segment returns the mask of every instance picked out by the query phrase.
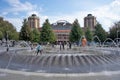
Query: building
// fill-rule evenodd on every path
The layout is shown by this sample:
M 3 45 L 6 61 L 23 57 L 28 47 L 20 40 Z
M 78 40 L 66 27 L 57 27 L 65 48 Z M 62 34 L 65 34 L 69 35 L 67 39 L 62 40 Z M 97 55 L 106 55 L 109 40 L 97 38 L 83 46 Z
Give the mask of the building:
M 85 29 L 89 27 L 91 31 L 94 31 L 95 27 L 97 23 L 96 17 L 92 16 L 92 14 L 88 14 L 87 17 L 84 18 L 84 29 L 87 30 Z
M 29 18 L 28 16 L 28 25 L 31 26 L 29 27 L 33 29 L 34 28 L 38 28 L 36 29 L 40 28 L 40 22 L 39 17 L 36 16 L 36 14 L 32 14 Z
M 57 42 L 68 42 L 69 40 L 69 36 L 72 26 L 72 24 L 64 20 L 60 20 L 55 23 L 51 24 L 52 29 L 56 36 L 57 40 Z

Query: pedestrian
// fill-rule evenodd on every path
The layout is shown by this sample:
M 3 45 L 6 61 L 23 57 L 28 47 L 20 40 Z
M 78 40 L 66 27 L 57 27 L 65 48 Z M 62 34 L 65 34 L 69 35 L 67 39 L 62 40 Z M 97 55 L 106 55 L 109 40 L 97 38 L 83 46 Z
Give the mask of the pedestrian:
M 6 50 L 8 53 L 9 49 L 9 44 L 7 44 L 7 48 Z
M 83 35 L 82 40 L 82 47 L 85 47 L 87 45 L 87 41 L 85 37 Z
M 64 44 L 64 42 L 62 42 L 62 46 L 63 50 L 65 49 Z
M 69 44 L 69 49 L 71 49 L 72 45 L 70 41 Z
M 39 44 L 41 43 L 39 43 L 36 49 L 37 53 L 38 56 L 38 53 L 42 54 L 42 46 Z

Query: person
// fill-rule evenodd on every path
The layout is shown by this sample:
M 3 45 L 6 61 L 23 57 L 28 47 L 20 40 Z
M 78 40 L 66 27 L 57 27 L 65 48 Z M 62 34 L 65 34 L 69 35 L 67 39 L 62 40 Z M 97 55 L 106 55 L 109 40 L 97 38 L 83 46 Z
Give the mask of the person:
M 42 46 L 40 44 L 40 42 L 36 49 L 37 53 L 38 56 L 38 53 L 42 54 Z
M 85 37 L 83 37 L 82 40 L 82 47 L 85 47 L 87 45 L 87 41 Z
M 70 41 L 69 44 L 69 49 L 71 49 L 72 45 Z
M 8 53 L 9 49 L 9 44 L 7 44 L 7 48 L 6 50 Z
M 63 50 L 65 49 L 64 44 L 64 42 L 62 42 L 62 46 Z

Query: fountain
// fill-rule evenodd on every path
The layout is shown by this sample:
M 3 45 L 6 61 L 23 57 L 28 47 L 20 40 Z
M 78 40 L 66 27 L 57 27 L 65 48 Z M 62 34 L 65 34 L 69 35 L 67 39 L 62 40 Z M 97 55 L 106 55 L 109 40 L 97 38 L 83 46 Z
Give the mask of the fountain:
M 114 42 L 115 41 L 110 38 L 107 38 L 103 43 L 103 48 L 105 44 L 105 42 L 109 40 L 113 42 L 111 43 L 112 45 L 108 47 L 111 47 L 113 45 L 113 46 L 117 46 L 118 45 Z
M 52 74 L 85 74 L 94 75 L 98 73 L 104 72 L 105 74 L 109 74 L 106 72 L 113 71 L 119 71 L 120 69 L 120 50 L 117 49 L 119 48 L 104 47 L 103 45 L 108 41 L 106 40 L 111 40 L 116 46 L 116 44 L 112 39 L 108 38 L 102 43 L 104 44 L 100 47 L 94 47 L 90 46 L 84 47 L 80 47 L 78 46 L 76 50 L 72 49 L 71 50 L 67 50 L 59 51 L 59 48 L 55 48 L 53 52 L 53 49 L 49 49 L 49 51 L 43 51 L 45 52 L 41 55 L 36 56 L 34 48 L 33 50 L 29 50 L 30 48 L 21 49 L 17 49 L 11 50 L 8 52 L 7 53 L 3 51 L 4 52 L 0 52 L 0 71 L 2 70 L 6 70 L 2 72 L 6 73 L 8 69 L 9 70 L 18 71 L 25 73 L 29 73 L 29 74 L 33 73 L 38 74 L 40 73 L 49 74 L 47 73 Z M 96 38 L 98 37 L 93 37 Z M 101 46 L 101 41 L 100 44 Z
M 96 38 L 98 40 L 99 44 L 100 47 L 101 45 L 101 41 L 98 36 L 94 36 L 92 40 L 93 42 Z
M 120 38 L 116 38 L 115 37 L 114 42 L 116 42 L 117 46 L 120 47 Z
M 45 71 L 49 73 L 86 73 L 90 72 L 89 67 L 91 68 L 93 72 L 96 72 L 103 71 L 103 66 L 101 65 L 105 64 L 107 68 L 107 66 L 112 63 L 111 60 L 116 60 L 112 57 L 119 58 L 119 56 L 114 56 L 112 52 L 115 50 L 112 50 L 108 51 L 107 49 L 103 51 L 102 50 L 101 48 L 97 48 L 95 49 L 91 47 L 91 48 L 88 49 L 88 48 L 81 49 L 81 52 L 73 51 L 71 52 L 67 51 L 51 53 L 45 53 L 42 55 L 37 56 L 33 54 L 33 53 L 26 50 L 22 51 L 13 52 L 9 52 L 9 54 L 4 54 L 4 53 L 0 55 L 0 61 L 3 62 L 4 62 L 4 64 L 0 63 L 2 65 L 1 68 L 6 69 L 23 70 L 25 70 L 29 72 L 38 72 L 38 70 Z M 65 54 L 62 53 L 64 52 Z M 27 66 L 22 66 L 25 65 Z M 23 53 L 24 52 L 26 53 Z

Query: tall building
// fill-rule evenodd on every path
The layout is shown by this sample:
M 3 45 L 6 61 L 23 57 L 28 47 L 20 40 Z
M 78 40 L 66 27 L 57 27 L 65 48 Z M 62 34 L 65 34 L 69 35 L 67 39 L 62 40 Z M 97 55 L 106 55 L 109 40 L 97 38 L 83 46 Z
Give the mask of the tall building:
M 84 28 L 85 30 L 88 26 L 92 32 L 93 30 L 94 32 L 95 27 L 97 23 L 96 17 L 92 16 L 92 14 L 88 14 L 87 17 L 84 18 Z
M 52 24 L 51 26 L 53 31 L 54 32 L 57 39 L 57 42 L 68 42 L 69 40 L 69 36 L 72 26 L 72 24 L 64 20 L 61 20 L 57 21 L 57 22 Z
M 36 16 L 36 14 L 32 14 L 29 18 L 28 16 L 28 26 L 29 24 L 30 28 L 34 29 L 32 28 L 40 28 L 40 24 L 39 20 L 40 22 L 39 17 Z

